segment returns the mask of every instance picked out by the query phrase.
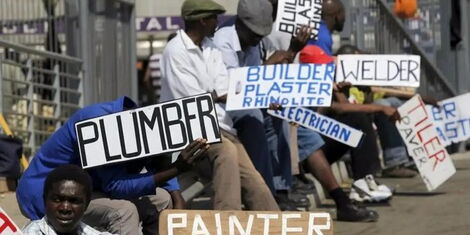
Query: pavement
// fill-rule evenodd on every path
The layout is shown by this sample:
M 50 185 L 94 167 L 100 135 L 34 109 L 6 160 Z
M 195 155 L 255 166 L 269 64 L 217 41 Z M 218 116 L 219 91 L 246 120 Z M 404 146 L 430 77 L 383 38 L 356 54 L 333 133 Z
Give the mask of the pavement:
M 369 207 L 379 212 L 380 217 L 379 221 L 375 223 L 366 223 L 334 222 L 334 234 L 345 235 L 393 234 L 408 235 L 419 235 L 446 234 L 459 235 L 470 234 L 470 152 L 462 154 L 453 155 L 454 163 L 457 169 L 457 173 L 434 192 L 427 192 L 421 179 L 417 177 L 410 179 L 394 179 L 386 178 L 378 179 L 380 182 L 396 188 L 396 193 L 392 200 L 387 204 L 369 205 Z M 14 192 L 9 193 L 0 194 L 0 207 L 4 209 L 17 225 L 22 227 L 28 220 L 20 214 Z M 334 213 L 333 208 L 319 208 L 319 210 L 326 210 Z

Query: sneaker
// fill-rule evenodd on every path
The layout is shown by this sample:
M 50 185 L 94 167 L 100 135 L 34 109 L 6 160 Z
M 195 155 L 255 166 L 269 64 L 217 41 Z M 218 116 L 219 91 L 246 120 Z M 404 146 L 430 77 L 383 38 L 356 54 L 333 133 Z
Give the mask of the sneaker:
M 366 175 L 365 179 L 370 189 L 374 190 L 375 191 L 380 191 L 389 193 L 393 195 L 394 191 L 394 189 L 392 189 L 389 187 L 383 184 L 379 184 L 375 179 L 374 176 L 369 174 L 370 175 Z
M 299 211 L 294 203 L 290 200 L 289 199 L 287 195 L 282 193 L 276 193 L 274 196 L 275 199 L 281 211 Z
M 378 185 L 373 178 L 371 175 L 362 179 L 357 180 L 353 182 L 350 197 L 351 200 L 359 202 L 384 202 L 390 200 L 392 196 L 392 192 L 387 186 L 383 185 Z
M 411 169 L 409 169 L 405 167 L 395 167 L 393 168 L 384 170 L 382 173 L 382 177 L 397 178 L 411 178 L 415 177 L 418 173 L 415 171 Z
M 360 222 L 375 222 L 378 220 L 379 216 L 377 212 L 373 210 L 370 210 L 366 208 L 357 206 L 353 204 L 349 204 L 347 207 L 340 209 L 337 210 L 337 220 L 339 221 Z

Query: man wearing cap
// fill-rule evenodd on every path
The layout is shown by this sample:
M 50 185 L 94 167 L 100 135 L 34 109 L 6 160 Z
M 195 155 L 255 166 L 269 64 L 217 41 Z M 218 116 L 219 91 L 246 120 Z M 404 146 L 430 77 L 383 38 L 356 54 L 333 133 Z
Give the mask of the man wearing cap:
M 225 110 L 224 104 L 228 88 L 228 73 L 223 63 L 222 54 L 208 37 L 213 37 L 217 24 L 217 15 L 226 12 L 222 6 L 211 0 L 186 0 L 182 7 L 182 16 L 185 22 L 185 30 L 179 30 L 175 38 L 168 43 L 163 53 L 161 62 L 162 82 L 162 88 L 161 101 L 164 101 L 209 92 L 214 93 L 219 124 L 222 130 L 222 143 L 212 145 L 207 155 L 212 169 L 212 176 L 214 191 L 214 209 L 221 210 L 241 210 L 242 198 L 246 208 L 250 210 L 264 210 L 268 211 L 279 210 L 275 201 L 261 175 L 257 172 L 243 146 L 238 139 L 231 119 Z

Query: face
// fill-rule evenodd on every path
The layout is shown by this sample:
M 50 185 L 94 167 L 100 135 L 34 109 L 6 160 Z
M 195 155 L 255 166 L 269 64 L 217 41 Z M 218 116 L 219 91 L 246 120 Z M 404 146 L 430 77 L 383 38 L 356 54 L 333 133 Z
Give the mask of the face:
M 218 18 L 217 15 L 213 15 L 202 19 L 201 22 L 204 26 L 205 32 L 205 36 L 209 37 L 213 37 L 215 33 L 217 26 L 218 22 Z
M 242 23 L 238 21 L 237 26 L 237 32 L 242 48 L 257 46 L 261 40 L 262 40 L 263 36 L 257 34 L 252 31 Z
M 53 228 L 59 233 L 66 233 L 73 232 L 77 227 L 87 207 L 87 201 L 84 187 L 76 182 L 69 180 L 65 180 L 53 184 L 52 189 L 46 197 L 46 213 L 48 221 Z

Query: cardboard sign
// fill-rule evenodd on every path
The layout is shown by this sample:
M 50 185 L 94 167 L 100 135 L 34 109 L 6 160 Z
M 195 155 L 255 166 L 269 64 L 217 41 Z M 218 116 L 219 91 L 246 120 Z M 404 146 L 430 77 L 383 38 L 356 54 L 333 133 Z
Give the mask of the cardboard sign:
M 20 229 L 16 225 L 9 217 L 4 210 L 0 207 L 0 234 L 3 235 L 21 235 L 22 233 Z
M 311 38 L 317 41 L 317 38 L 320 26 L 322 10 L 322 4 L 323 0 L 278 0 L 278 7 L 276 21 L 274 26 L 277 31 L 284 32 L 296 36 L 299 29 L 304 25 L 311 27 L 312 31 Z
M 444 100 L 438 103 L 440 107 L 436 107 L 429 105 L 426 106 L 429 115 L 431 116 L 434 123 L 442 144 L 446 146 L 450 145 L 452 143 L 456 143 L 470 139 L 470 108 L 469 110 L 470 92 L 456 97 Z
M 335 64 L 276 64 L 278 65 L 257 66 L 245 67 L 229 70 L 230 81 L 226 109 L 231 110 L 262 108 L 267 108 L 272 103 L 280 104 L 285 107 L 294 106 L 330 106 L 331 102 Z
M 273 116 L 293 122 L 297 123 L 305 127 L 337 141 L 343 143 L 352 147 L 357 147 L 361 140 L 363 135 L 363 132 L 337 121 L 333 119 L 317 113 L 311 110 L 299 107 L 288 107 L 281 110 L 268 110 L 268 113 Z
M 431 191 L 437 188 L 454 174 L 456 170 L 452 161 L 443 144 L 441 143 L 431 117 L 427 112 L 424 104 L 420 96 L 418 94 L 397 109 L 401 116 L 401 121 L 395 124 L 406 145 L 409 155 L 413 158 L 421 176 L 428 190 Z
M 419 87 L 420 81 L 420 56 L 414 55 L 340 55 L 337 57 L 336 80 L 338 82 L 345 81 L 349 82 L 353 85 L 380 86 L 394 86 Z
M 333 224 L 329 213 L 319 212 L 280 212 L 258 211 L 216 211 L 212 210 L 208 211 L 196 210 L 165 210 L 160 214 L 159 221 L 159 228 L 160 234 L 175 235 L 191 234 L 208 235 L 221 235 L 225 234 L 232 235 L 238 234 L 253 235 L 281 234 L 298 235 L 333 234 Z
M 196 96 L 184 98 L 131 110 L 103 116 L 79 122 L 75 125 L 82 166 L 83 168 L 87 168 L 119 162 L 127 161 L 158 154 L 179 151 L 183 149 L 195 139 L 201 137 L 207 139 L 208 143 L 215 143 L 221 141 L 220 131 L 214 104 L 210 93 Z

